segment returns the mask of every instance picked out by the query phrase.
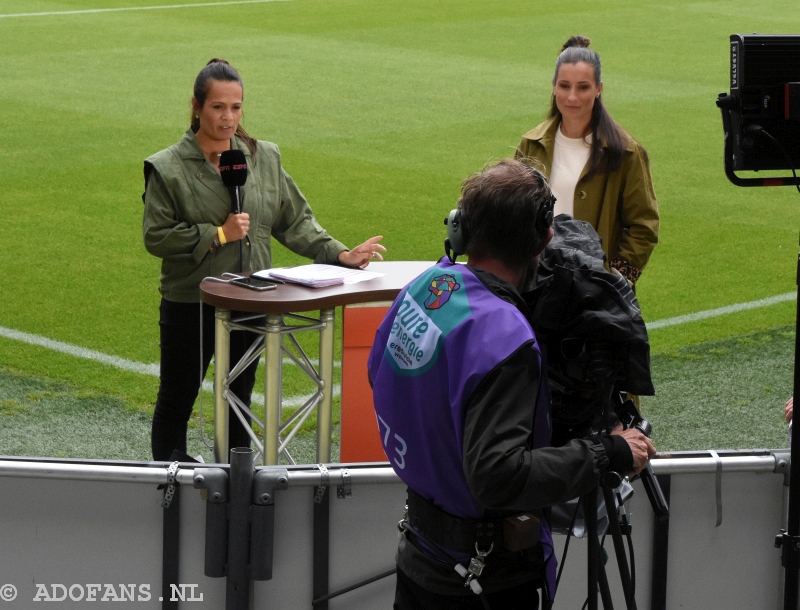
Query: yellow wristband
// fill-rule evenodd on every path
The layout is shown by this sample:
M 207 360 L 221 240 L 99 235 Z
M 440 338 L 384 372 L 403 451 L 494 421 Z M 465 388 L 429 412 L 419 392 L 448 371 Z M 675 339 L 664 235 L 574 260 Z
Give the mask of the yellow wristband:
M 223 245 L 227 243 L 227 241 L 223 230 L 221 226 L 220 226 L 218 227 L 217 228 L 217 234 L 221 245 Z

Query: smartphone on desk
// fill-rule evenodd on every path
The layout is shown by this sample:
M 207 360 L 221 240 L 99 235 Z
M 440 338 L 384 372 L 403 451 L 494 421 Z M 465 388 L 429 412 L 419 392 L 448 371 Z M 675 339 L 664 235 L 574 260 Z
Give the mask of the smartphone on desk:
M 266 280 L 252 277 L 245 277 L 243 278 L 238 278 L 230 280 L 230 283 L 248 288 L 254 290 L 261 291 L 272 290 L 276 289 L 277 285 L 276 283 Z

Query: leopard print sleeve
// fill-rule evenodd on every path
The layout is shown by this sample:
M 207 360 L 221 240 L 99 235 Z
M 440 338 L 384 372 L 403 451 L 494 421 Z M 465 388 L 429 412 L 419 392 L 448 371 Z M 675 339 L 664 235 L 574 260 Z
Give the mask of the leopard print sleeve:
M 610 262 L 610 267 L 617 270 L 624 277 L 629 281 L 632 286 L 636 284 L 641 274 L 641 270 L 635 267 L 622 257 L 617 256 Z

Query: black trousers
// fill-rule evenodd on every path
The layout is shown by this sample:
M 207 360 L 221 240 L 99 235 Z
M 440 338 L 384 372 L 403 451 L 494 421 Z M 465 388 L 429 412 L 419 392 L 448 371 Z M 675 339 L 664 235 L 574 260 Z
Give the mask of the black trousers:
M 202 303 L 202 350 L 200 339 L 200 303 L 177 303 L 162 298 L 160 309 L 160 384 L 152 424 L 151 444 L 154 461 L 168 461 L 174 449 L 186 453 L 187 426 L 202 382 L 214 353 L 215 337 L 215 308 Z M 258 363 L 256 359 L 231 385 L 231 389 L 242 402 L 249 406 Z M 229 421 L 229 447 L 250 447 L 250 436 L 231 410 Z M 247 332 L 238 331 L 231 333 L 230 358 L 232 363 L 238 361 L 257 335 Z
M 395 600 L 393 606 L 394 610 L 486 610 L 483 602 L 477 595 L 470 593 L 464 596 L 451 596 L 434 593 L 417 584 L 398 568 Z M 541 585 L 540 581 L 534 580 L 514 587 L 484 595 L 491 610 L 537 610 L 539 606 L 539 594 L 538 589 Z M 454 572 L 455 578 L 459 578 Z

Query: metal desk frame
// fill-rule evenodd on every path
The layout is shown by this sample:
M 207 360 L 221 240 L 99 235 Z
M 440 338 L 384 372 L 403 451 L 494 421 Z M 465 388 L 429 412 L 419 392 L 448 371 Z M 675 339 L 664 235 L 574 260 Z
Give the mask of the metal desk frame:
M 277 464 L 281 455 L 291 464 L 295 463 L 287 446 L 310 414 L 317 408 L 317 463 L 330 463 L 332 417 L 335 308 L 320 309 L 319 319 L 293 314 L 267 314 L 265 323 L 262 315 L 250 315 L 233 320 L 229 309 L 216 309 L 215 368 L 215 406 L 214 449 L 215 461 L 223 464 L 228 453 L 229 404 L 248 430 L 265 464 Z M 282 358 L 285 353 L 317 387 L 316 391 L 294 415 L 285 422 L 282 421 Z M 258 359 L 265 354 L 265 416 L 263 422 L 230 391 L 230 385 L 254 360 Z M 259 335 L 240 361 L 231 369 L 229 360 L 230 331 L 251 331 Z M 317 370 L 294 336 L 296 332 L 319 331 L 319 366 Z M 263 443 L 246 423 L 245 413 L 264 431 Z M 297 353 L 293 353 L 284 344 L 284 334 L 288 337 Z M 301 324 L 286 324 L 288 318 Z M 279 434 L 267 434 L 268 430 L 277 430 Z
M 339 306 L 393 300 L 407 283 L 431 266 L 434 262 L 373 262 L 368 270 L 384 273 L 383 277 L 356 284 L 313 289 L 285 284 L 272 291 L 258 292 L 230 284 L 206 281 L 201 284 L 201 300 L 216 307 L 215 367 L 214 382 L 215 405 L 214 456 L 217 463 L 227 463 L 229 452 L 228 442 L 229 406 L 242 422 L 248 414 L 263 431 L 263 441 L 250 429 L 251 437 L 265 465 L 276 465 L 282 455 L 293 464 L 288 445 L 315 407 L 317 412 L 317 463 L 330 463 L 331 455 L 335 308 Z M 262 353 L 265 357 L 265 415 L 263 423 L 230 391 L 230 383 L 251 363 L 260 358 Z M 282 361 L 285 353 L 318 388 L 295 414 L 286 421 L 282 421 Z M 231 331 L 249 331 L 259 335 L 239 362 L 232 366 L 230 360 L 230 335 Z M 315 367 L 296 339 L 294 334 L 308 331 L 319 332 L 319 367 Z M 289 312 L 319 310 L 318 319 Z M 285 346 L 284 335 L 288 338 L 296 353 Z

